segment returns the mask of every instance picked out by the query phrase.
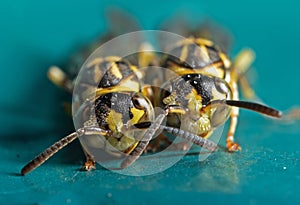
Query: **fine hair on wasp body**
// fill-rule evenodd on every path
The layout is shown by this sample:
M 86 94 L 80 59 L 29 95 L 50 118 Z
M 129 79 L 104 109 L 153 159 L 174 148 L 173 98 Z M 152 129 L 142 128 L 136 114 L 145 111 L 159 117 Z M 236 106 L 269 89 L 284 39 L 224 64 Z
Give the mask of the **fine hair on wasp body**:
M 211 41 L 207 39 L 190 37 L 174 44 L 170 52 L 171 53 L 164 56 L 161 63 L 164 67 L 169 69 L 181 76 L 167 85 L 166 88 L 171 91 L 165 92 L 160 101 L 165 105 L 174 104 L 178 104 L 184 107 L 188 107 L 190 111 L 194 110 L 196 121 L 192 119 L 183 122 L 186 123 L 195 125 L 195 129 L 202 127 L 197 134 L 207 139 L 213 133 L 213 128 L 223 123 L 230 117 L 230 123 L 226 141 L 226 146 L 229 152 L 234 152 L 242 149 L 234 139 L 240 107 L 263 113 L 263 114 L 277 118 L 281 117 L 281 113 L 273 109 L 264 109 L 265 106 L 254 103 L 247 102 L 239 100 L 239 94 L 238 89 L 240 84 L 247 82 L 244 73 L 249 69 L 254 58 L 253 50 L 245 49 L 241 51 L 233 62 L 230 61 L 226 54 Z M 172 125 L 178 124 L 178 117 L 176 114 L 169 117 L 168 122 L 172 122 Z M 250 87 L 242 87 L 243 94 L 253 92 Z
M 102 141 L 106 143 L 103 147 L 112 154 L 120 152 L 133 157 L 126 158 L 121 165 L 122 169 L 134 162 L 144 150 L 154 135 L 159 129 L 168 132 L 175 133 L 179 136 L 212 151 L 217 150 L 217 145 L 214 143 L 201 137 L 183 130 L 180 131 L 176 128 L 171 128 L 166 126 L 162 126 L 162 122 L 169 112 L 173 112 L 173 108 L 165 109 L 164 113 L 155 118 L 153 108 L 151 103 L 143 94 L 140 89 L 139 77 L 136 73 L 136 67 L 127 62 L 115 57 L 107 57 L 100 59 L 96 59 L 88 65 L 95 76 L 101 74 L 95 73 L 99 70 L 94 67 L 103 66 L 108 67 L 96 89 L 91 92 L 95 92 L 95 96 L 89 94 L 89 88 L 92 87 L 94 82 L 89 78 L 90 82 L 86 81 L 80 88 L 87 92 L 82 100 L 86 101 L 78 108 L 76 115 L 79 115 L 82 120 L 84 126 L 51 146 L 26 165 L 21 172 L 24 175 L 37 167 L 58 151 L 79 137 L 93 144 L 93 137 L 102 138 Z M 95 161 L 94 156 L 83 147 L 87 160 L 82 169 L 89 170 L 95 168 Z M 149 122 L 148 126 L 142 128 L 137 132 L 127 128 L 134 127 L 140 127 L 138 125 Z
M 163 132 L 168 133 L 211 151 L 215 151 L 218 147 L 216 143 L 208 139 L 213 132 L 215 128 L 226 122 L 230 117 L 230 125 L 227 137 L 226 144 L 228 151 L 236 151 L 242 149 L 234 140 L 234 134 L 237 126 L 238 108 L 243 108 L 255 111 L 273 117 L 280 117 L 281 113 L 275 109 L 256 103 L 240 101 L 238 95 L 238 85 L 242 74 L 249 67 L 247 63 L 236 68 L 234 63 L 244 61 L 238 58 L 232 63 L 224 53 L 212 42 L 206 39 L 196 38 L 190 38 L 172 44 L 169 54 L 162 55 L 161 60 L 155 59 L 161 57 L 150 53 L 137 56 L 142 60 L 136 61 L 143 63 L 135 65 L 128 61 L 116 56 L 98 57 L 87 62 L 85 70 L 80 74 L 86 77 L 79 79 L 80 83 L 72 97 L 78 101 L 73 102 L 73 113 L 79 121 L 74 123 L 77 130 L 51 146 L 27 164 L 21 171 L 22 176 L 36 168 L 58 151 L 79 137 L 86 157 L 86 162 L 83 166 L 83 170 L 90 170 L 95 168 L 95 163 L 98 157 L 87 148 L 87 144 L 95 149 L 102 149 L 110 154 L 121 158 L 120 168 L 126 168 L 136 161 L 149 146 L 151 140 L 159 141 L 164 138 Z M 158 63 L 163 67 L 175 73 L 177 77 L 170 77 L 161 71 L 164 77 L 165 83 L 159 91 L 153 91 L 153 87 L 145 85 L 143 80 L 151 68 L 143 72 L 138 67 Z M 56 67 L 50 69 L 49 76 L 55 84 L 68 90 L 73 90 L 71 81 L 61 70 Z M 156 113 L 153 105 L 160 107 L 161 113 Z M 76 93 L 81 93 L 77 97 Z

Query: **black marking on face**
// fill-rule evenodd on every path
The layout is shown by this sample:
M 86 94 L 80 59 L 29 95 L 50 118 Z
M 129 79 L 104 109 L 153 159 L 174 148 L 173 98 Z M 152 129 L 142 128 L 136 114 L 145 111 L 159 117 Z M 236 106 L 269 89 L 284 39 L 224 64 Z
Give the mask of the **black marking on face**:
M 109 129 L 108 125 L 107 120 L 108 115 L 111 108 L 111 99 L 112 93 L 107 94 L 103 95 L 96 99 L 95 104 L 95 114 L 98 124 L 100 127 L 105 129 Z
M 230 93 L 230 89 L 228 85 L 223 79 L 215 78 L 214 79 L 215 87 L 217 91 L 221 93 L 226 95 L 226 98 Z
M 122 115 L 122 121 L 125 125 L 130 119 L 132 119 L 133 115 L 130 110 L 133 106 L 132 101 L 131 102 L 132 97 L 131 94 L 127 93 L 111 93 L 103 95 L 96 99 L 95 104 L 95 112 L 97 120 L 98 123 L 100 127 L 108 128 L 107 119 L 108 113 L 112 110 Z
M 174 91 L 176 94 L 176 102 L 179 102 L 183 107 L 188 106 L 188 102 L 187 95 L 191 93 L 193 88 L 184 78 L 180 77 L 174 82 L 173 87 Z
M 191 84 L 190 85 L 197 91 L 197 94 L 201 96 L 202 100 L 202 105 L 205 105 L 213 99 L 212 93 L 212 89 L 215 85 L 214 84 L 214 79 L 211 77 L 205 75 L 197 74 L 190 74 L 188 75 L 183 76 L 183 80 L 184 79 Z

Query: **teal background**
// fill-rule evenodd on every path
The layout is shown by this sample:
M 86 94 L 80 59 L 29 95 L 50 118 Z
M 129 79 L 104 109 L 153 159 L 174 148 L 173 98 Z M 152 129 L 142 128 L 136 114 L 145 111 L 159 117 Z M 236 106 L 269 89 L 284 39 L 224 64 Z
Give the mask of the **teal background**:
M 56 140 L 72 131 L 72 120 L 64 113 L 61 103 L 70 99 L 67 95 L 50 83 L 46 77 L 47 68 L 52 64 L 63 65 L 71 54 L 106 30 L 105 11 L 107 7 L 113 5 L 131 13 L 138 19 L 144 29 L 155 29 L 159 23 L 177 13 L 185 13 L 195 20 L 207 16 L 229 29 L 235 38 L 232 55 L 245 46 L 253 48 L 257 55 L 251 82 L 260 97 L 268 104 L 284 111 L 294 105 L 300 104 L 299 86 L 300 69 L 299 65 L 300 29 L 300 4 L 297 0 L 275 1 L 215 1 L 162 1 L 99 1 L 67 0 L 63 1 L 13 0 L 1 0 L 0 5 L 0 122 L 1 126 L 0 161 L 0 204 L 145 204 L 177 204 L 181 203 L 198 204 L 296 204 L 300 202 L 300 154 L 299 121 L 287 124 L 267 119 L 247 111 L 241 111 L 240 123 L 236 135 L 243 148 L 242 153 L 230 154 L 221 151 L 214 154 L 207 161 L 199 163 L 196 156 L 186 156 L 173 167 L 161 173 L 145 177 L 131 177 L 119 175 L 100 168 L 90 173 L 77 171 L 84 160 L 78 141 L 63 150 L 38 169 L 24 177 L 19 176 L 19 171 L 30 159 Z

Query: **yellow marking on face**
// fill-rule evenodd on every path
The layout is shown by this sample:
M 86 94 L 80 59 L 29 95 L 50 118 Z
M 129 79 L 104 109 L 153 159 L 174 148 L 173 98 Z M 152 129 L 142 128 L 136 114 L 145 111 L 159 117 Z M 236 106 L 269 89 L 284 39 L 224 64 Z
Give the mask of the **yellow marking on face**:
M 117 112 L 113 110 L 110 110 L 110 111 L 107 118 L 107 122 L 110 130 L 116 133 L 117 133 L 121 132 L 123 127 L 123 123 L 122 118 L 123 118 L 122 114 Z
M 177 95 L 175 91 L 174 90 L 171 94 L 163 99 L 163 103 L 167 105 L 172 105 L 176 104 L 176 95 Z
M 189 130 L 198 135 L 200 135 L 206 133 L 211 130 L 211 125 L 209 117 L 204 113 L 199 113 L 198 117 L 197 118 L 193 118 L 194 116 L 189 113 L 185 116 L 183 116 L 183 120 L 181 120 L 181 128 L 185 130 Z
M 169 107 L 169 113 L 180 114 L 186 114 L 186 111 L 179 107 Z
M 189 111 L 192 111 L 190 112 L 197 114 L 195 115 L 199 115 L 200 110 L 202 107 L 202 98 L 197 92 L 195 89 L 192 89 L 192 92 L 187 95 L 186 97 L 188 100 L 188 107 Z
M 144 116 L 145 112 L 146 111 L 138 109 L 134 107 L 130 109 L 130 111 L 133 115 L 133 117 L 130 121 L 133 123 L 131 124 L 135 124 L 139 122 L 140 122 L 141 118 Z
M 108 149 L 110 151 L 116 151 L 113 149 L 116 149 L 120 151 L 126 151 L 130 148 L 135 144 L 136 144 L 136 140 L 131 137 L 123 136 L 120 138 L 116 138 L 113 136 L 111 136 L 107 139 L 109 143 L 107 144 L 106 145 L 106 149 Z
M 196 124 L 197 124 L 198 130 L 198 134 L 202 134 L 208 132 L 210 129 L 211 131 L 211 125 L 209 117 L 206 115 L 202 115 L 199 119 Z

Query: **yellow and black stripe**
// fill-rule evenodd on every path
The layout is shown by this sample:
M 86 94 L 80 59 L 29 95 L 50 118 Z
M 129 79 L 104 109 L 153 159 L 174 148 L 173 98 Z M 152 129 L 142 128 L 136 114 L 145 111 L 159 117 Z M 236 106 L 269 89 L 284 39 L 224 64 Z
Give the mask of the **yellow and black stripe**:
M 213 75 L 217 77 L 224 78 L 226 72 L 229 68 L 231 63 L 227 57 L 214 43 L 206 39 L 196 38 L 191 37 L 187 39 L 179 42 L 170 50 L 169 54 L 164 57 L 162 62 L 162 66 L 166 68 L 170 69 L 179 75 L 183 75 L 197 73 L 208 74 Z

